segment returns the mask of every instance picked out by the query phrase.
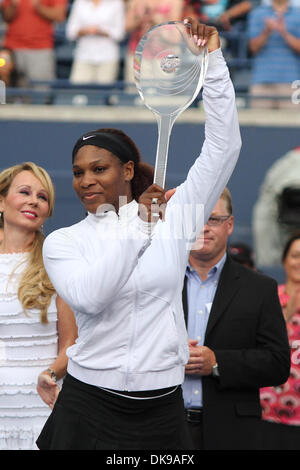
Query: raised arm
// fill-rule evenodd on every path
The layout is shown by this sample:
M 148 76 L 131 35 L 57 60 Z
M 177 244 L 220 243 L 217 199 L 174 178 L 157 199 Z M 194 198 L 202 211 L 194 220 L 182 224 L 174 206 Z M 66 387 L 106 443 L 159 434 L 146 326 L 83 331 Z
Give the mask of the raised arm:
M 19 4 L 19 0 L 9 0 L 11 1 L 6 1 L 2 6 L 1 11 L 2 9 L 2 16 L 5 22 L 8 23 L 12 22 L 15 18 L 17 16 Z
M 260 32 L 256 35 L 250 38 L 249 43 L 249 48 L 252 54 L 257 54 L 267 43 L 269 39 L 270 35 L 274 29 L 274 20 L 266 18 L 265 22 L 264 22 Z M 250 23 L 251 25 L 251 21 L 250 19 Z
M 271 34 L 275 30 L 277 22 L 274 18 L 267 17 L 260 14 L 260 8 L 256 8 L 251 11 L 249 15 L 248 25 L 249 49 L 253 55 L 257 54 L 267 43 Z
M 204 222 L 207 220 L 232 173 L 238 158 L 241 146 L 241 141 L 235 99 L 235 94 L 228 70 L 219 45 L 219 37 L 216 29 L 212 27 L 205 27 L 204 31 L 193 29 L 193 34 L 197 33 L 201 41 L 206 39 L 209 53 L 209 63 L 203 89 L 203 103 L 206 116 L 205 129 L 205 138 L 200 155 L 190 170 L 185 182 L 178 187 L 167 208 L 166 215 L 172 218 L 173 204 L 177 207 L 194 206 L 202 204 L 204 209 Z M 204 226 L 189 224 L 184 230 L 185 238 L 194 241 Z M 192 24 L 196 25 L 194 19 Z
M 45 5 L 39 0 L 33 0 L 33 4 L 36 11 L 41 17 L 51 22 L 64 22 L 66 18 L 66 13 L 67 7 L 66 3 L 63 2 L 54 6 L 49 6 Z

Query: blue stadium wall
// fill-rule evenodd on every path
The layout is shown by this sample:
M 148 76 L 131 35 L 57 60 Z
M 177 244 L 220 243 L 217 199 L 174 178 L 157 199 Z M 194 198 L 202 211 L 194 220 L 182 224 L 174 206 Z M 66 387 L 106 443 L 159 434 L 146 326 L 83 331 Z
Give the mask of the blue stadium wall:
M 102 122 L 81 122 L 27 121 L 15 120 L 0 120 L 1 152 L 1 169 L 20 162 L 31 160 L 44 167 L 48 170 L 54 181 L 56 189 L 56 204 L 54 216 L 47 223 L 45 227 L 46 234 L 57 228 L 75 223 L 84 216 L 84 212 L 73 191 L 72 186 L 71 155 L 73 145 L 77 138 L 85 132 L 101 127 L 116 127 L 122 129 L 131 136 L 140 148 L 145 160 L 154 165 L 157 137 L 157 127 L 155 122 L 116 122 L 112 123 Z M 300 136 L 299 127 L 241 125 L 241 132 L 243 145 L 239 161 L 228 185 L 231 191 L 233 199 L 235 220 L 235 229 L 232 241 L 240 240 L 252 244 L 251 222 L 253 206 L 258 196 L 260 186 L 264 178 L 266 172 L 273 163 L 293 148 L 300 146 Z M 195 124 L 188 122 L 177 122 L 174 127 L 171 138 L 169 156 L 167 183 L 168 189 L 177 185 L 186 177 L 188 169 L 199 152 L 204 138 L 204 124 Z

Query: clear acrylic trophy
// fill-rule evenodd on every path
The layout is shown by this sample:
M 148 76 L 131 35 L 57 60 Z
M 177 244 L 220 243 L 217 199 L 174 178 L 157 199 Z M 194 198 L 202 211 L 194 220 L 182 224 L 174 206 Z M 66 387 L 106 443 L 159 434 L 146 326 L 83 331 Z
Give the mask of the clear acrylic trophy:
M 144 35 L 137 46 L 134 58 L 134 72 L 135 82 L 139 93 L 145 104 L 155 114 L 158 125 L 158 141 L 155 167 L 154 182 L 164 188 L 165 182 L 170 135 L 173 125 L 178 116 L 189 107 L 199 93 L 203 84 L 208 63 L 208 53 L 206 47 L 200 48 L 196 45 L 192 36 L 191 26 L 182 22 L 168 22 L 153 27 Z

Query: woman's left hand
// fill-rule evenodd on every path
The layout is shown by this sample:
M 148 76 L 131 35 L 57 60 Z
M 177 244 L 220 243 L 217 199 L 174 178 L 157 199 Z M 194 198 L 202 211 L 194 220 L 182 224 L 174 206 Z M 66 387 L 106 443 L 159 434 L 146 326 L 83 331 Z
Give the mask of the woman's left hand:
M 52 409 L 53 409 L 55 403 L 57 398 L 60 391 L 59 387 L 55 381 L 45 372 L 43 372 L 39 375 L 38 379 L 37 390 L 40 396 L 45 403 Z

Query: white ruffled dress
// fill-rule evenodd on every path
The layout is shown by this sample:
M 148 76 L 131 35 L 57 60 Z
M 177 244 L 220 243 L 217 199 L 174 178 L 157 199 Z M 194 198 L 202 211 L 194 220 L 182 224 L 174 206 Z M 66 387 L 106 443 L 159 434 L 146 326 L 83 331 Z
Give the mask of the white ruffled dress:
M 23 311 L 22 306 L 17 296 L 18 284 L 27 261 L 27 253 L 14 253 L 12 254 L 0 254 L 0 450 L 32 450 L 37 449 L 35 442 L 51 410 L 42 400 L 36 390 L 37 379 L 40 372 L 46 369 L 53 362 L 57 355 L 58 342 L 57 333 L 57 314 L 55 296 L 53 296 L 48 312 L 48 324 L 41 324 L 40 319 L 40 312 L 34 309 L 30 310 L 27 316 Z M 8 283 L 11 272 L 19 263 L 23 263 L 17 269 Z

